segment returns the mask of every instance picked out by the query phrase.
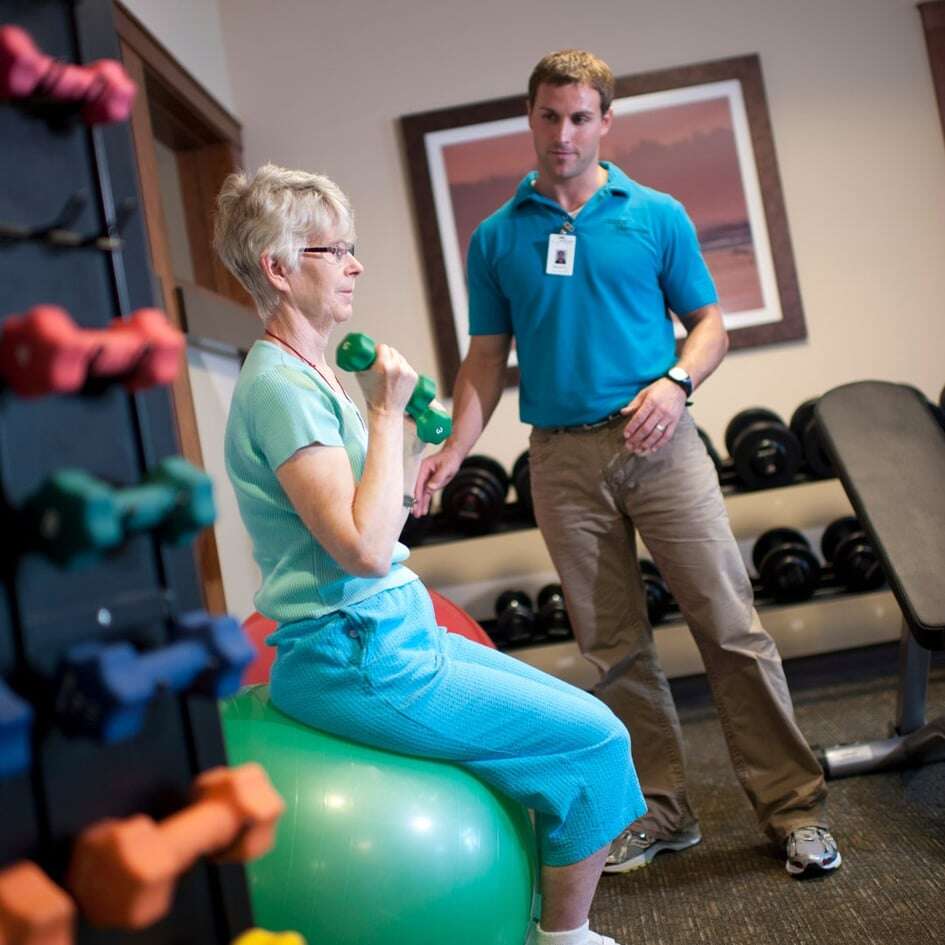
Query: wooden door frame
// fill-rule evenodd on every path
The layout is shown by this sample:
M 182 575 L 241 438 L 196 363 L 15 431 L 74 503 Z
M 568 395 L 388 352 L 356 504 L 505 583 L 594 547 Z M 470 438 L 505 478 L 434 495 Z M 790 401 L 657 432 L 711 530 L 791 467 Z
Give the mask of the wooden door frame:
M 168 231 L 160 193 L 156 144 L 157 140 L 175 150 L 183 192 L 186 224 L 194 266 L 195 281 L 205 288 L 245 304 L 247 295 L 210 250 L 211 222 L 216 193 L 226 175 L 242 165 L 242 131 L 240 123 L 211 96 L 119 1 L 114 0 L 114 19 L 125 67 L 139 88 L 131 121 L 142 198 L 144 219 L 150 245 L 152 266 L 161 289 L 164 309 L 173 323 L 186 330 L 176 291 L 177 282 L 172 269 Z M 171 390 L 182 454 L 195 465 L 204 468 L 189 373 L 182 369 Z M 213 528 L 202 531 L 195 547 L 206 607 L 212 613 L 227 612 L 217 545 Z

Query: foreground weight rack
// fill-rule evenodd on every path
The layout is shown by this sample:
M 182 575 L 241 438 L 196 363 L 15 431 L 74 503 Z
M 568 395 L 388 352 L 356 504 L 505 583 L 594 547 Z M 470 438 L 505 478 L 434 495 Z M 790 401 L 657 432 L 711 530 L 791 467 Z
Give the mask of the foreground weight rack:
M 185 942 L 227 945 L 253 924 L 242 868 L 219 865 L 200 855 L 222 853 L 235 834 L 209 829 L 220 810 L 190 801 L 191 788 L 213 768 L 229 779 L 215 698 L 232 691 L 250 653 L 235 621 L 201 612 L 203 603 L 192 538 L 214 518 L 210 485 L 203 472 L 181 464 L 168 383 L 181 365 L 183 337 L 155 308 L 128 118 L 135 89 L 121 67 L 109 0 L 47 0 L 0 6 L 0 65 L 0 420 L 0 514 L 8 536 L 0 563 L 0 806 L 0 941 L 94 944 L 107 941 L 160 945 Z M 126 889 L 100 882 L 98 866 L 77 851 L 102 821 L 177 823 L 183 818 L 206 840 L 172 865 L 160 907 L 142 917 Z M 129 905 L 113 932 L 101 932 L 99 907 Z M 248 824 L 242 811 L 227 815 L 241 837 Z M 266 795 L 256 782 L 247 794 Z M 268 822 L 278 806 L 270 798 Z

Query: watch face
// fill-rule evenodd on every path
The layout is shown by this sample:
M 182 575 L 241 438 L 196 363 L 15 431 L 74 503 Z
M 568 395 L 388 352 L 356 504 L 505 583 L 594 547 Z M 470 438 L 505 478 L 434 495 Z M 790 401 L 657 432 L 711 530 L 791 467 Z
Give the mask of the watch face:
M 686 382 L 690 380 L 688 373 L 683 369 L 677 366 L 674 366 L 668 371 L 668 375 L 673 379 L 679 381 Z

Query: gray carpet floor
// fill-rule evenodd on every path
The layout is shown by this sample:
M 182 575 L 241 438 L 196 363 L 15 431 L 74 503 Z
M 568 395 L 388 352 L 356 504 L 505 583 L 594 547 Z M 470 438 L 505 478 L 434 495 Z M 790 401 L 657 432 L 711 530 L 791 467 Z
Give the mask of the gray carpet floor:
M 752 811 L 735 778 L 704 677 L 675 681 L 673 687 L 686 741 L 689 779 L 704 838 L 702 844 L 685 852 L 660 854 L 649 867 L 627 874 L 603 877 L 592 910 L 592 927 L 627 945 L 922 945 L 945 942 L 945 763 L 830 781 L 829 820 L 843 856 L 843 865 L 830 875 L 800 882 L 785 873 L 781 852 L 769 844 L 758 829 Z M 883 646 L 786 663 L 799 724 L 811 744 L 826 746 L 887 736 L 896 711 L 897 647 Z M 945 660 L 936 655 L 930 677 L 929 718 L 945 713 Z

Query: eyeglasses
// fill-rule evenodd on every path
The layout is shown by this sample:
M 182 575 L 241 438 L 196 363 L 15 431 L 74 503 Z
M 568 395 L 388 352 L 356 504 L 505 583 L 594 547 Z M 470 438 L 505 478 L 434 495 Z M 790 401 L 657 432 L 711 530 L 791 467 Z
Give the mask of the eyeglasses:
M 305 247 L 300 250 L 300 254 L 304 255 L 309 254 L 328 254 L 333 257 L 334 264 L 339 264 L 349 255 L 354 256 L 355 252 L 355 244 L 342 241 L 337 242 L 326 246 L 319 246 Z

